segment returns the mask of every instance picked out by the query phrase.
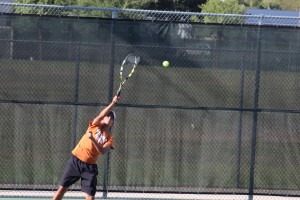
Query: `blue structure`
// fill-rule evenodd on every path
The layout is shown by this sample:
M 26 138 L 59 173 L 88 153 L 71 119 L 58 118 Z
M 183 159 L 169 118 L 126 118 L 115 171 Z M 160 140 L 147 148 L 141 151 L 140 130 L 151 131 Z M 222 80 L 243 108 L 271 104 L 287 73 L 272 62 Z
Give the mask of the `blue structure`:
M 263 9 L 254 9 L 250 8 L 252 9 L 247 9 L 246 14 L 250 15 L 261 16 L 261 18 L 259 17 L 255 17 L 247 19 L 246 23 L 249 24 L 256 24 L 267 25 L 294 26 L 300 26 L 300 11 L 277 10 Z

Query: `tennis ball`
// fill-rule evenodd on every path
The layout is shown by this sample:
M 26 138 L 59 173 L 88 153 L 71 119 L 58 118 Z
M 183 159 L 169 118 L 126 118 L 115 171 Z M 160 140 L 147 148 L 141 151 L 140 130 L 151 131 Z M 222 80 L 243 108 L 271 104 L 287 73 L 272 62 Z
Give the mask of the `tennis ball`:
M 163 63 L 162 63 L 164 67 L 169 67 L 170 64 L 169 61 L 163 61 Z

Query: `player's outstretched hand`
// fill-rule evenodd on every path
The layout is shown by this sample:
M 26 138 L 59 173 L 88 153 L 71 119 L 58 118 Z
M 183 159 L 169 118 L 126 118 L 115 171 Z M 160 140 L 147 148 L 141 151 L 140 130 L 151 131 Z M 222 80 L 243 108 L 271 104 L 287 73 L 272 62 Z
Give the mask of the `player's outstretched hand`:
M 120 98 L 120 96 L 116 96 L 118 95 L 114 96 L 113 100 L 111 101 L 114 102 L 116 104 L 119 102 Z
M 92 139 L 90 138 L 94 137 L 92 135 L 92 131 L 89 131 L 87 134 L 88 138 Z

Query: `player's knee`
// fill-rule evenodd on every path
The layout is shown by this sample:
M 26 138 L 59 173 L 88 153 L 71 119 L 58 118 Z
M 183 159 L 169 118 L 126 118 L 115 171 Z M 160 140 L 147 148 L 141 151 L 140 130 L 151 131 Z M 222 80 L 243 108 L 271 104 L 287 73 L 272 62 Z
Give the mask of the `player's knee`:
M 88 194 L 86 194 L 86 200 L 94 200 L 94 196 L 92 196 Z
M 68 187 L 64 187 L 60 186 L 57 191 L 53 198 L 51 199 L 54 200 L 61 200 L 66 192 L 68 191 Z
M 69 188 L 67 187 L 60 186 L 58 189 L 57 193 L 61 195 L 63 195 L 67 192 Z

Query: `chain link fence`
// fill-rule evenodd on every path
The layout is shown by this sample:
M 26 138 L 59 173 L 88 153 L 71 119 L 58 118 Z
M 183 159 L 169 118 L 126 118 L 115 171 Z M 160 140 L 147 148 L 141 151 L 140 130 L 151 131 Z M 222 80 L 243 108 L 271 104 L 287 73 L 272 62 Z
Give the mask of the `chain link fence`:
M 98 198 L 219 199 L 287 199 L 296 199 L 300 198 L 299 157 L 300 104 L 299 99 L 300 45 L 299 18 L 245 15 L 231 15 L 179 12 L 59 6 L 0 3 L 0 81 L 1 85 L 0 100 L 1 121 L 0 197 L 51 197 L 57 188 L 70 153 L 85 131 L 88 124 L 111 99 L 117 90 L 119 67 L 126 54 L 133 52 L 141 56 L 141 61 L 134 76 L 124 86 L 121 101 L 116 108 L 117 120 L 112 132 L 116 138 L 116 149 L 99 159 Z M 71 188 L 70 197 L 80 196 L 80 181 Z M 165 60 L 170 61 L 171 66 L 165 69 L 161 64 Z

